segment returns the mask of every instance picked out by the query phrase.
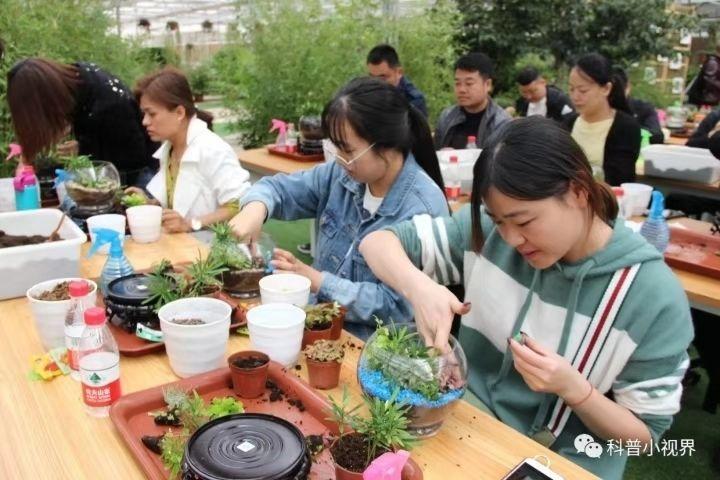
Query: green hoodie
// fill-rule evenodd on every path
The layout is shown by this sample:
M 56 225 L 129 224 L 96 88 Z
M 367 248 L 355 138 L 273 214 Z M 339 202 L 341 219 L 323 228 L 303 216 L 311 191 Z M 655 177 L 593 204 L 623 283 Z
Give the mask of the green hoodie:
M 557 437 L 550 448 L 604 479 L 621 479 L 628 455 L 609 448 L 605 439 L 594 438 L 605 450 L 599 458 L 591 458 L 573 446 L 579 434 L 592 434 L 577 416 L 554 395 L 531 391 L 514 367 L 506 339 L 521 331 L 562 355 L 584 372 L 597 389 L 631 411 L 645 422 L 656 443 L 671 424 L 673 415 L 679 410 L 683 376 L 688 364 L 687 348 L 693 336 L 688 301 L 681 286 L 656 249 L 620 222 L 615 222 L 610 244 L 593 255 L 575 263 L 560 262 L 543 270 L 536 270 L 513 248 L 503 241 L 491 219 L 482 211 L 481 220 L 485 242 L 480 255 L 472 251 L 470 209 L 469 205 L 451 217 L 433 219 L 425 215 L 389 228 L 399 239 L 413 263 L 442 284 L 465 283 L 466 301 L 472 301 L 472 311 L 462 318 L 459 337 L 469 362 L 469 388 L 504 423 L 529 436 L 539 438 L 550 429 Z M 624 301 L 607 293 L 615 290 L 619 272 L 626 272 Z

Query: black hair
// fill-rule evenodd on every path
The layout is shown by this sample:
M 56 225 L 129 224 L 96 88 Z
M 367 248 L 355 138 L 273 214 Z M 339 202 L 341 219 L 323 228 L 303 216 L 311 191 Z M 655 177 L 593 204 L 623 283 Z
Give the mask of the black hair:
M 472 52 L 461 57 L 456 61 L 454 69 L 457 70 L 462 70 L 472 72 L 477 71 L 480 75 L 486 79 L 492 79 L 494 75 L 494 66 L 493 62 L 486 54 L 479 52 Z
M 622 67 L 618 66 L 614 66 L 612 69 L 613 73 L 616 77 L 622 84 L 624 90 L 627 86 L 629 82 L 629 78 L 626 72 Z
M 411 152 L 420 166 L 444 192 L 444 185 L 429 126 L 424 116 L 420 111 L 411 106 L 400 90 L 384 81 L 370 77 L 360 77 L 352 80 L 338 91 L 333 98 L 325 107 L 322 114 L 322 126 L 325 136 L 341 149 L 347 145 L 344 133 L 344 125 L 346 120 L 356 133 L 370 144 L 374 144 L 373 151 L 378 152 L 383 149 L 393 149 L 400 150 L 404 156 Z
M 596 215 L 610 225 L 617 217 L 618 209 L 614 194 L 605 184 L 595 181 L 591 167 L 582 149 L 568 131 L 552 120 L 537 116 L 532 116 L 515 120 L 505 125 L 491 136 L 474 167 L 471 200 L 473 249 L 478 252 L 482 249 L 484 241 L 480 218 L 480 207 L 491 186 L 511 198 L 530 201 L 540 200 L 553 197 L 561 197 L 574 187 L 586 192 L 590 215 Z
M 366 62 L 367 64 L 378 65 L 385 61 L 390 68 L 397 68 L 401 64 L 396 50 L 391 46 L 387 44 L 381 44 L 372 48 L 368 54 Z
M 515 80 L 518 84 L 522 86 L 526 86 L 536 80 L 541 76 L 537 69 L 533 67 L 529 66 L 524 68 L 516 74 Z
M 608 83 L 612 84 L 610 93 L 608 96 L 609 105 L 614 109 L 630 113 L 630 109 L 624 92 L 625 84 L 613 70 L 611 63 L 606 57 L 598 53 L 591 53 L 578 58 L 575 63 L 575 67 L 579 69 L 584 75 L 592 80 L 600 86 L 604 86 Z

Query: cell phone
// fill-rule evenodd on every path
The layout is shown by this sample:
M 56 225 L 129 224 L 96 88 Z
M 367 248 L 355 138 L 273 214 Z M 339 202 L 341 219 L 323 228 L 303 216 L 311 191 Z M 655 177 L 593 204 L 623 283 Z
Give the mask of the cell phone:
M 526 458 L 501 480 L 564 480 L 564 478 L 558 474 L 554 472 L 548 467 L 534 459 L 530 458 Z

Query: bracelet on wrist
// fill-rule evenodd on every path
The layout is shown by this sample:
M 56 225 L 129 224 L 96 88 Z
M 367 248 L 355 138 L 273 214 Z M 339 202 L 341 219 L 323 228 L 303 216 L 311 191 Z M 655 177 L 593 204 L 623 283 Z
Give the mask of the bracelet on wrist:
M 566 400 L 565 403 L 571 408 L 575 408 L 579 406 L 585 402 L 590 398 L 592 394 L 595 389 L 593 385 L 591 384 L 589 380 L 588 379 L 587 383 L 589 387 L 589 390 L 587 394 L 580 400 L 576 402 L 571 403 Z

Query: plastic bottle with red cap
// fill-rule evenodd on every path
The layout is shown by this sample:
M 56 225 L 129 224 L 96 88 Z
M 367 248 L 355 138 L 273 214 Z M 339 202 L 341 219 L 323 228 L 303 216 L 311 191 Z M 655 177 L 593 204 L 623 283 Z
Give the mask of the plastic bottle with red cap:
M 70 307 L 66 313 L 64 330 L 65 338 L 65 345 L 67 349 L 68 364 L 71 370 L 71 377 L 75 380 L 80 380 L 78 360 L 78 352 L 80 339 L 85 328 L 84 315 L 86 306 L 85 299 L 90 291 L 90 285 L 81 279 L 80 281 L 71 281 L 68 288 L 70 297 Z
M 110 406 L 121 397 L 119 355 L 118 346 L 107 325 L 105 309 L 94 307 L 86 310 L 84 315 L 85 327 L 80 342 L 79 362 L 84 405 L 88 414 L 95 417 L 108 417 Z
M 476 138 L 475 136 L 468 136 L 467 139 L 466 149 L 477 149 L 478 147 L 477 143 Z
M 461 192 L 461 184 L 458 157 L 454 155 L 449 157 L 449 162 L 444 179 L 446 197 L 449 202 L 454 202 L 458 200 Z

